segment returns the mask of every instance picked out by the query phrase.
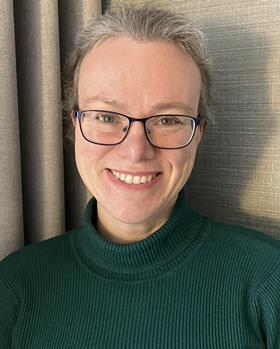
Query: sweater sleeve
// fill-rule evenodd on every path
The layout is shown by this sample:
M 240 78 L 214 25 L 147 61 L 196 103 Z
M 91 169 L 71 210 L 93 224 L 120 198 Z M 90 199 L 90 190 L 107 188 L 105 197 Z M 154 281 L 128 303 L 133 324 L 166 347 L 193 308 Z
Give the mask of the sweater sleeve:
M 0 337 L 1 349 L 7 349 L 12 347 L 12 336 L 16 321 L 17 318 L 18 300 L 16 296 L 0 279 Z
M 266 343 L 266 349 L 280 349 L 280 267 L 277 268 L 266 280 L 257 290 L 256 294 L 256 298 L 258 310 L 260 324 Z

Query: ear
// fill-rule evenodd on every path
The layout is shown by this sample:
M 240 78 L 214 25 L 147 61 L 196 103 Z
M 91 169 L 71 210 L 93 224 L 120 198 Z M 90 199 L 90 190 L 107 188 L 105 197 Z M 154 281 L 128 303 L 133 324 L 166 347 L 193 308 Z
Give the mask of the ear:
M 206 119 L 202 119 L 200 123 L 200 127 L 199 127 L 202 134 L 203 136 L 206 127 L 207 125 L 207 120 Z
M 202 119 L 197 130 L 197 135 L 198 133 L 197 140 L 197 147 L 200 144 L 203 138 L 204 132 L 205 129 L 207 124 L 207 120 L 206 119 Z
M 74 127 L 76 127 L 77 118 L 75 117 L 75 113 L 73 110 L 71 113 L 71 120 L 73 124 Z

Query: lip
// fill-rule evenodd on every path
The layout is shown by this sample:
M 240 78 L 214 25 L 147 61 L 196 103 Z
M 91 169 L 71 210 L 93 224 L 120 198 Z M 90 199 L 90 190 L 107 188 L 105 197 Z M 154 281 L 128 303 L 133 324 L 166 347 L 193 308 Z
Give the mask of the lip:
M 144 184 L 128 184 L 119 180 L 112 174 L 111 169 L 106 169 L 105 172 L 107 177 L 110 181 L 111 183 L 120 188 L 123 189 L 131 190 L 132 189 L 136 191 L 137 190 L 143 190 L 151 188 L 159 182 L 161 178 L 161 172 L 142 172 L 138 172 L 134 174 L 135 176 L 140 174 L 141 173 L 142 176 L 147 175 L 151 175 L 157 173 L 157 176 L 149 182 Z M 133 176 L 133 172 L 121 172 L 117 170 L 113 170 L 120 173 L 129 174 Z

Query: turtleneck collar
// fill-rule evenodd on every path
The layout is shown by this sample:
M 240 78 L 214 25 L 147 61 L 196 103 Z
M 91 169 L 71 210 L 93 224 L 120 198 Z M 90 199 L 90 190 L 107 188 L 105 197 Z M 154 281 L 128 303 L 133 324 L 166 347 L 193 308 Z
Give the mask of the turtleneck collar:
M 201 229 L 202 218 L 186 207 L 184 191 L 182 191 L 179 195 L 175 206 L 170 216 L 165 224 L 159 229 L 145 239 L 134 243 L 124 244 L 117 243 L 104 239 L 96 230 L 94 224 L 96 221 L 96 200 L 92 198 L 87 205 L 85 212 L 82 226 L 73 235 L 72 242 L 79 256 L 87 266 L 100 276 L 107 279 L 132 280 L 147 279 L 167 271 L 186 260 L 187 256 L 190 255 L 197 245 L 201 237 L 199 233 Z

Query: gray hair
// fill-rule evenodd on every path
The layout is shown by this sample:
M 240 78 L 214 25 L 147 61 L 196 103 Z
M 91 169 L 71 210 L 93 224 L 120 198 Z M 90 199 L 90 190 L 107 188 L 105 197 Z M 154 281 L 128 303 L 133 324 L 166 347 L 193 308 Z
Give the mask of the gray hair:
M 69 59 L 67 67 L 65 91 L 65 109 L 68 116 L 78 109 L 78 96 L 77 85 L 80 66 L 82 61 L 85 56 L 92 48 L 108 38 L 121 37 L 130 37 L 137 40 L 152 41 L 162 41 L 169 42 L 174 44 L 192 57 L 199 69 L 201 74 L 202 84 L 198 109 L 201 118 L 207 120 L 212 120 L 212 112 L 211 108 L 212 100 L 210 68 L 210 60 L 205 39 L 203 33 L 190 21 L 184 17 L 175 14 L 167 10 L 155 8 L 150 6 L 138 7 L 131 5 L 122 5 L 114 9 L 110 9 L 104 14 L 95 18 L 92 23 L 80 31 L 76 39 L 74 49 Z

